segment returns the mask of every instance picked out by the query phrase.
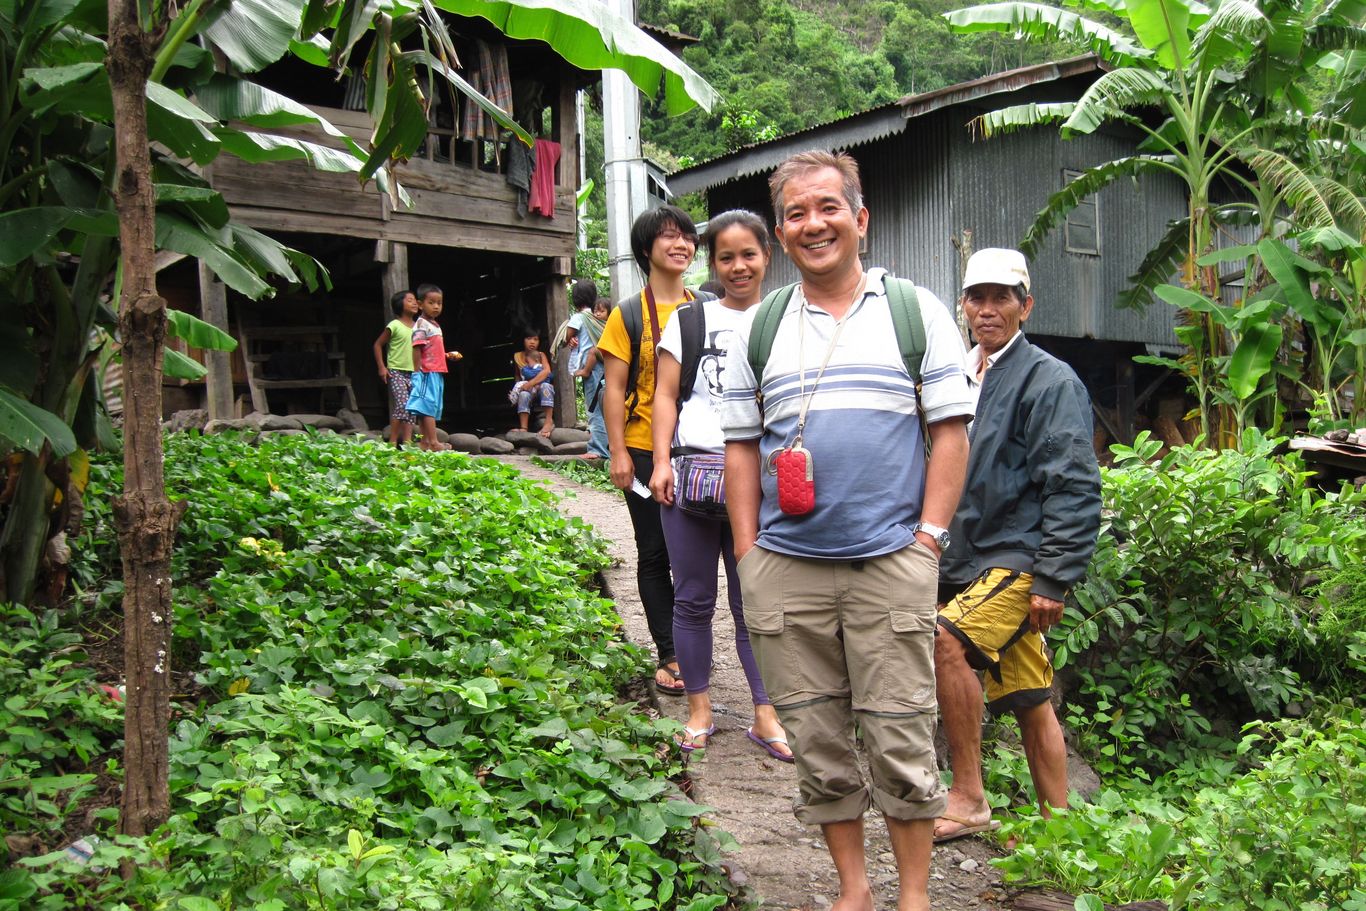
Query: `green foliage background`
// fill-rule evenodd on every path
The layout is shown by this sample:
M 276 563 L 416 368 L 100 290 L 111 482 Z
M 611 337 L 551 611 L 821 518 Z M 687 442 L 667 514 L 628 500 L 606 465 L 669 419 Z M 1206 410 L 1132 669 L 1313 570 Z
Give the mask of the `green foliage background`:
M 991 73 L 1076 53 L 1064 45 L 1034 45 L 999 35 L 961 36 L 952 34 L 941 14 L 964 5 L 954 0 L 762 0 L 643 0 L 638 7 L 641 21 L 671 28 L 701 39 L 683 52 L 684 60 L 721 92 L 726 104 L 710 113 L 698 111 L 667 119 L 656 101 L 644 110 L 642 137 L 687 162 L 706 160 L 750 142 L 804 129 L 896 100 L 906 94 L 924 92 Z

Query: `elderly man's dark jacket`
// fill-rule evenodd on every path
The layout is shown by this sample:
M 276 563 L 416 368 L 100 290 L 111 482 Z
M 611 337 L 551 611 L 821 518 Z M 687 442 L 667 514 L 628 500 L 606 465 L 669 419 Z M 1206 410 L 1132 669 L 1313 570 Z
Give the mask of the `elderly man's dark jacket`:
M 953 541 L 941 560 L 940 578 L 947 583 L 967 584 L 988 568 L 997 567 L 1033 573 L 1032 593 L 1061 601 L 1069 588 L 1083 577 L 1095 545 L 1100 521 L 1100 479 L 1092 441 L 1092 419 L 1088 394 L 1072 368 L 1033 345 L 1022 334 L 985 373 L 972 430 L 965 488 L 950 529 Z

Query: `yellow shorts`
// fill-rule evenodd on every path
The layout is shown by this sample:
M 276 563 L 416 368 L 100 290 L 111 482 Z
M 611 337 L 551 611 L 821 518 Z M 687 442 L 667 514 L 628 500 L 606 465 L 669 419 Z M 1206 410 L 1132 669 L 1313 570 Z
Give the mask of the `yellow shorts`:
M 1032 574 L 993 567 L 983 573 L 964 590 L 940 609 L 938 620 L 940 626 L 964 644 L 969 663 L 975 669 L 985 671 L 986 694 L 990 711 L 997 714 L 1041 704 L 1050 699 L 1053 671 L 1041 634 L 1030 630 L 1029 611 Z

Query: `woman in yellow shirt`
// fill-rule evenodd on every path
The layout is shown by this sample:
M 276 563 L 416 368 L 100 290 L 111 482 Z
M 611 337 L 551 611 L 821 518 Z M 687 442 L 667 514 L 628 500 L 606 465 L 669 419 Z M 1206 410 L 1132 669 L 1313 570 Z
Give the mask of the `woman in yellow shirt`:
M 605 388 L 602 405 L 609 445 L 611 481 L 624 492 L 636 539 L 638 589 L 658 658 L 654 685 L 665 694 L 682 696 L 685 689 L 674 652 L 672 626 L 674 597 L 667 549 L 660 521 L 660 507 L 647 488 L 653 469 L 651 417 L 656 375 L 656 348 L 664 326 L 678 305 L 695 297 L 683 285 L 683 274 L 692 263 L 698 242 L 696 227 L 686 211 L 668 205 L 643 213 L 632 226 L 631 245 L 635 260 L 648 279 L 640 293 L 622 300 L 610 315 L 598 344 L 604 360 Z M 633 343 L 624 316 L 629 313 L 642 330 L 638 343 Z M 634 389 L 627 389 L 634 375 Z

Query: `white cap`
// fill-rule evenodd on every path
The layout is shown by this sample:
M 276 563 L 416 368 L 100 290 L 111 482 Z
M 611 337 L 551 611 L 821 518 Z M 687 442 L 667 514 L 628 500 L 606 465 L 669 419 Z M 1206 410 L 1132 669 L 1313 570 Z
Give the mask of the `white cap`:
M 985 248 L 972 254 L 967 263 L 962 288 L 965 292 L 972 285 L 991 283 L 1012 287 L 1023 285 L 1027 294 L 1030 288 L 1030 279 L 1025 258 L 1018 250 L 995 248 Z

